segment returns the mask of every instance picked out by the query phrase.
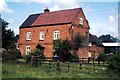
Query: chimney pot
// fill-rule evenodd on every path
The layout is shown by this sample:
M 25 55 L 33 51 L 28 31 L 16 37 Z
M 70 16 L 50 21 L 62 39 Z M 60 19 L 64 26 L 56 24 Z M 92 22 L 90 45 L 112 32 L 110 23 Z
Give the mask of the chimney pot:
M 47 6 L 44 10 L 44 14 L 45 13 L 50 11 Z

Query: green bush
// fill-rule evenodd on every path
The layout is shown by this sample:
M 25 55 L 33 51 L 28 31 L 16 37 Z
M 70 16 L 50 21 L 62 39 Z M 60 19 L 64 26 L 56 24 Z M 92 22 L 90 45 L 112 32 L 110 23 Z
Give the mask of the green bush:
M 101 53 L 98 57 L 97 61 L 98 60 L 101 61 L 105 61 L 106 57 L 106 54 L 105 53 Z
M 74 54 L 71 54 L 70 58 L 71 60 L 76 59 L 78 59 L 79 58 L 77 54 L 76 53 L 72 53 Z
M 108 59 L 108 70 L 112 71 L 118 74 L 119 78 L 120 76 L 120 53 L 117 53 L 113 55 Z
M 21 57 L 21 54 L 19 50 L 15 49 L 11 49 L 7 51 L 4 51 L 2 54 L 2 60 L 4 61 L 15 60 Z
M 33 52 L 29 53 L 28 57 L 29 56 L 35 55 L 34 56 L 44 59 L 42 58 L 44 58 L 43 51 L 44 50 L 38 49 L 34 50 Z
M 59 40 L 54 40 L 53 42 L 54 46 L 53 47 L 54 51 L 54 55 L 58 55 L 59 57 L 59 59 L 63 60 L 61 61 L 66 61 L 70 60 L 70 56 L 71 56 L 70 50 L 72 49 L 72 44 L 67 40 L 61 40 L 57 39 Z
M 45 58 L 43 54 L 43 50 L 39 49 L 37 49 L 27 55 L 26 56 L 26 61 L 29 62 L 31 61 L 32 56 L 34 56 L 40 59 L 44 59 Z

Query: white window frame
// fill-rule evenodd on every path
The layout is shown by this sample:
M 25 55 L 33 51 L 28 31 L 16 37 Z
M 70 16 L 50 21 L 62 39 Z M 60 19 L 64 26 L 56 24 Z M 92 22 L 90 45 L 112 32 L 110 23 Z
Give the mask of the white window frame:
M 88 52 L 88 57 L 91 57 L 92 53 L 90 52 Z
M 40 32 L 40 35 L 39 40 L 44 40 L 45 35 L 44 32 Z
M 26 46 L 26 55 L 29 55 L 27 54 L 31 52 L 30 46 Z
M 32 35 L 31 32 L 27 32 L 26 36 L 26 40 L 31 40 Z
M 83 25 L 83 18 L 79 18 L 79 24 Z
M 54 40 L 60 39 L 60 31 L 54 31 Z

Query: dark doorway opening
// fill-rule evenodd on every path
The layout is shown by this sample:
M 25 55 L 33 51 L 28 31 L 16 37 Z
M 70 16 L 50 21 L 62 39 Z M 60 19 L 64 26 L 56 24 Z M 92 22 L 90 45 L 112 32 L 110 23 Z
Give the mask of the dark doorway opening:
M 36 47 L 37 49 L 44 50 L 44 46 L 43 48 L 42 46 L 38 44 Z

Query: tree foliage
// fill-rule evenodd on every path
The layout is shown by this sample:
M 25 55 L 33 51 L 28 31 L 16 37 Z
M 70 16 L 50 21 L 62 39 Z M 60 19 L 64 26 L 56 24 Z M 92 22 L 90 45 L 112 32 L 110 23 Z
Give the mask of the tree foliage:
M 105 53 L 101 53 L 98 57 L 98 60 L 103 61 L 105 61 L 106 57 L 106 54 Z
M 74 49 L 77 51 L 80 47 L 84 47 L 86 43 L 86 37 L 82 36 L 78 33 L 79 34 L 76 34 L 73 40 L 74 41 L 63 40 L 61 41 L 60 39 L 53 41 L 54 46 L 53 47 L 54 51 L 54 55 L 58 55 L 60 59 L 66 60 L 75 59 L 73 58 L 78 58 L 78 55 L 74 53 L 75 54 L 71 54 L 70 51 Z
M 40 58 L 44 58 L 43 51 L 44 50 L 38 49 L 37 49 L 32 52 L 28 54 L 31 55 L 32 55 L 36 56 Z
M 84 47 L 87 41 L 87 38 L 84 36 L 82 36 L 78 33 L 74 36 L 73 41 L 73 47 L 77 52 L 80 47 Z
M 58 40 L 53 41 L 54 46 L 53 47 L 54 51 L 54 55 L 58 55 L 59 57 L 59 59 L 65 60 L 69 60 L 71 55 L 71 53 L 69 52 L 72 48 L 72 47 L 71 43 L 67 40 L 62 40 L 62 42 L 59 38 Z
M 10 49 L 12 50 L 5 51 L 3 52 L 2 57 L 2 61 L 9 61 L 9 60 L 13 61 L 21 57 L 21 54 L 19 50 L 15 49 Z
M 120 78 L 120 52 L 119 52 L 115 54 L 114 54 L 109 58 L 108 63 L 108 68 L 109 70 L 115 72 L 116 74 L 117 72 Z
M 15 37 L 14 33 L 11 29 L 7 29 L 8 27 L 8 25 L 9 23 L 3 20 L 2 21 L 2 48 L 9 49 L 15 48 Z
M 116 42 L 117 38 L 114 37 L 109 34 L 105 34 L 107 35 L 103 35 L 99 36 L 100 41 L 105 42 Z
M 40 61 L 40 63 L 42 59 L 44 59 L 45 58 L 43 54 L 43 50 L 41 49 L 35 49 L 35 50 L 31 52 L 27 55 L 26 55 L 25 59 L 26 57 L 26 62 L 31 62 L 31 61 L 33 55 L 36 59 L 41 59 Z
M 107 35 L 102 35 L 99 37 L 100 41 L 105 42 L 115 42 L 120 41 L 115 37 L 111 36 L 110 34 L 105 34 Z M 108 47 L 104 49 L 104 52 L 107 54 L 111 53 L 115 53 L 116 51 L 116 47 Z M 118 51 L 118 50 L 117 49 L 117 51 Z

